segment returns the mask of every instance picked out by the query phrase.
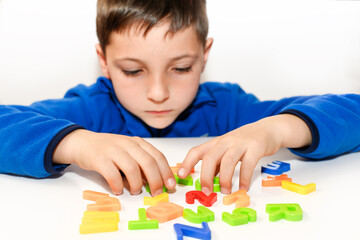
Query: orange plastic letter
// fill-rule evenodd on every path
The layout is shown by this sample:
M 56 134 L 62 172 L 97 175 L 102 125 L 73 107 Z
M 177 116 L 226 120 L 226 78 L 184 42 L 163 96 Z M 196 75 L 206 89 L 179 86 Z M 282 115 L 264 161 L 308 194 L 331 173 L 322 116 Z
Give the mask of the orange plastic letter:
M 287 176 L 287 174 L 283 174 L 279 176 L 267 176 L 267 179 L 263 179 L 262 182 L 262 186 L 265 187 L 270 187 L 281 186 L 282 181 L 287 181 L 292 182 L 292 179 Z
M 250 198 L 247 194 L 246 190 L 242 189 L 223 197 L 223 204 L 225 205 L 229 205 L 235 202 L 235 207 L 237 208 L 244 207 L 248 207 L 250 204 Z
M 151 219 L 156 219 L 161 223 L 175 219 L 179 217 L 183 216 L 183 207 L 180 206 L 174 203 L 168 202 L 159 202 L 158 205 L 147 208 L 146 213 L 148 218 Z
M 178 171 L 180 167 L 181 163 L 177 163 L 176 166 L 174 166 L 170 167 L 173 173 L 173 174 L 177 174 Z M 192 173 L 196 172 L 194 170 L 194 168 L 192 168 L 191 173 Z
M 95 201 L 99 198 L 105 197 L 109 197 L 109 194 L 93 191 L 89 190 L 85 190 L 84 192 L 83 190 L 83 199 L 88 200 Z
M 95 204 L 88 204 L 87 207 L 87 211 L 119 211 L 121 210 L 121 206 L 119 201 L 117 198 L 113 197 L 103 197 L 97 199 Z

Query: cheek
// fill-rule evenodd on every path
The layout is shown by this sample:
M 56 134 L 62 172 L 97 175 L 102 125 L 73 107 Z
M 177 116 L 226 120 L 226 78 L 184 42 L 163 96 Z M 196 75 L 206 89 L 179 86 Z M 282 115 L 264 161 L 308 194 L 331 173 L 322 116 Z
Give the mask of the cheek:
M 120 83 L 120 81 L 118 82 L 114 82 L 113 84 L 114 88 L 117 98 L 122 105 L 128 109 L 130 109 L 134 106 L 136 106 L 139 104 L 140 98 L 139 96 L 143 95 L 142 89 L 139 87 L 133 84 L 128 84 Z
M 192 102 L 196 95 L 199 87 L 199 80 L 196 78 L 192 78 L 185 82 L 181 83 L 176 86 L 175 87 L 176 93 L 176 97 L 179 103 L 182 103 L 182 105 L 187 105 L 183 107 L 187 107 Z

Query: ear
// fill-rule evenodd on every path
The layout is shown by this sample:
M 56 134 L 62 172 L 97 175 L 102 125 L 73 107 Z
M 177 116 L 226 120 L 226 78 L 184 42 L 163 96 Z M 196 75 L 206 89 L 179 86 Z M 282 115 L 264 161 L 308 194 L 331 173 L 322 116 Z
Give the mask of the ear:
M 110 75 L 108 69 L 108 67 L 105 56 L 100 45 L 101 44 L 96 44 L 95 46 L 99 62 L 100 66 L 104 76 L 109 79 L 110 79 Z
M 214 38 L 208 38 L 205 43 L 204 51 L 203 60 L 203 67 L 202 71 L 204 71 L 205 66 L 207 62 L 209 54 L 210 51 L 214 40 L 212 39 Z

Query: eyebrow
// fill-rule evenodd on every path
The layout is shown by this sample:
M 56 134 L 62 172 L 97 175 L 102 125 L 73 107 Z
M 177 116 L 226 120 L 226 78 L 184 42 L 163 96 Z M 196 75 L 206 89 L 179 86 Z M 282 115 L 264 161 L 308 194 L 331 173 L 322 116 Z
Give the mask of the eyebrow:
M 140 63 L 144 63 L 139 59 L 127 57 L 123 58 L 119 58 L 114 60 L 115 64 L 116 62 L 127 61 L 131 61 Z
M 195 61 L 198 57 L 198 55 L 194 54 L 185 54 L 178 56 L 177 56 L 169 59 L 172 61 L 176 61 L 184 58 L 193 58 Z M 126 61 L 131 61 L 139 63 L 145 63 L 141 60 L 136 58 L 127 57 L 125 57 L 123 58 L 114 59 L 116 60 L 113 62 L 117 63 L 115 62 Z
M 179 60 L 185 58 L 192 58 L 196 60 L 198 57 L 198 55 L 194 54 L 186 54 L 178 56 L 177 56 L 169 59 L 172 61 L 174 61 Z

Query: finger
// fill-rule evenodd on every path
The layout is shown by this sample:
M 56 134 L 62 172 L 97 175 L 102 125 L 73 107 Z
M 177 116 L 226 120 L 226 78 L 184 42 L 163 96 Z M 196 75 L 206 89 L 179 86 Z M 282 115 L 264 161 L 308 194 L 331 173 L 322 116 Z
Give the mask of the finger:
M 232 180 L 235 168 L 237 164 L 240 160 L 244 153 L 244 151 L 239 149 L 234 148 L 230 148 L 224 155 L 222 158 L 220 166 L 220 173 L 219 177 L 221 189 L 222 194 L 227 194 L 231 193 L 232 185 Z
M 125 153 L 117 154 L 117 156 L 118 156 L 114 162 L 116 165 L 124 174 L 125 175 L 129 185 L 129 190 L 132 195 L 137 195 L 141 193 L 142 186 L 143 186 L 142 182 L 142 178 L 140 168 L 136 161 L 129 154 L 125 152 Z
M 244 154 L 240 167 L 239 187 L 241 189 L 245 189 L 248 191 L 249 189 L 252 176 L 255 167 L 262 156 L 254 151 L 248 151 Z
M 164 184 L 162 178 L 161 179 L 161 174 L 154 158 L 137 144 L 136 145 L 138 146 L 130 147 L 128 151 L 131 157 L 135 159 L 144 173 L 149 184 L 150 189 L 153 196 L 155 196 L 162 193 L 162 188 Z
M 203 157 L 217 142 L 217 138 L 215 138 L 205 143 L 199 145 L 190 149 L 190 150 L 187 154 L 184 160 L 181 164 L 177 173 L 178 177 L 182 178 L 186 178 L 190 173 L 193 168 Z
M 200 181 L 202 189 L 203 192 L 208 195 L 209 194 L 214 191 L 213 190 L 213 181 L 215 174 L 216 169 L 220 162 L 227 149 L 228 146 L 225 144 L 221 144 L 221 142 L 218 142 L 210 151 L 205 154 L 202 160 L 201 171 Z
M 105 178 L 105 179 L 108 183 L 112 191 L 115 195 L 119 195 L 123 193 L 123 181 L 121 175 L 117 166 L 116 166 L 112 163 L 106 165 L 105 164 L 100 167 L 102 168 L 97 171 Z
M 174 176 L 166 158 L 165 157 L 161 152 L 152 145 L 146 141 L 142 139 L 140 140 L 143 140 L 139 143 L 142 148 L 154 158 L 156 162 L 160 172 L 162 178 L 165 185 L 168 189 L 174 189 L 176 185 L 175 177 Z
M 217 176 L 219 174 L 220 170 L 220 165 L 217 165 L 214 176 Z

